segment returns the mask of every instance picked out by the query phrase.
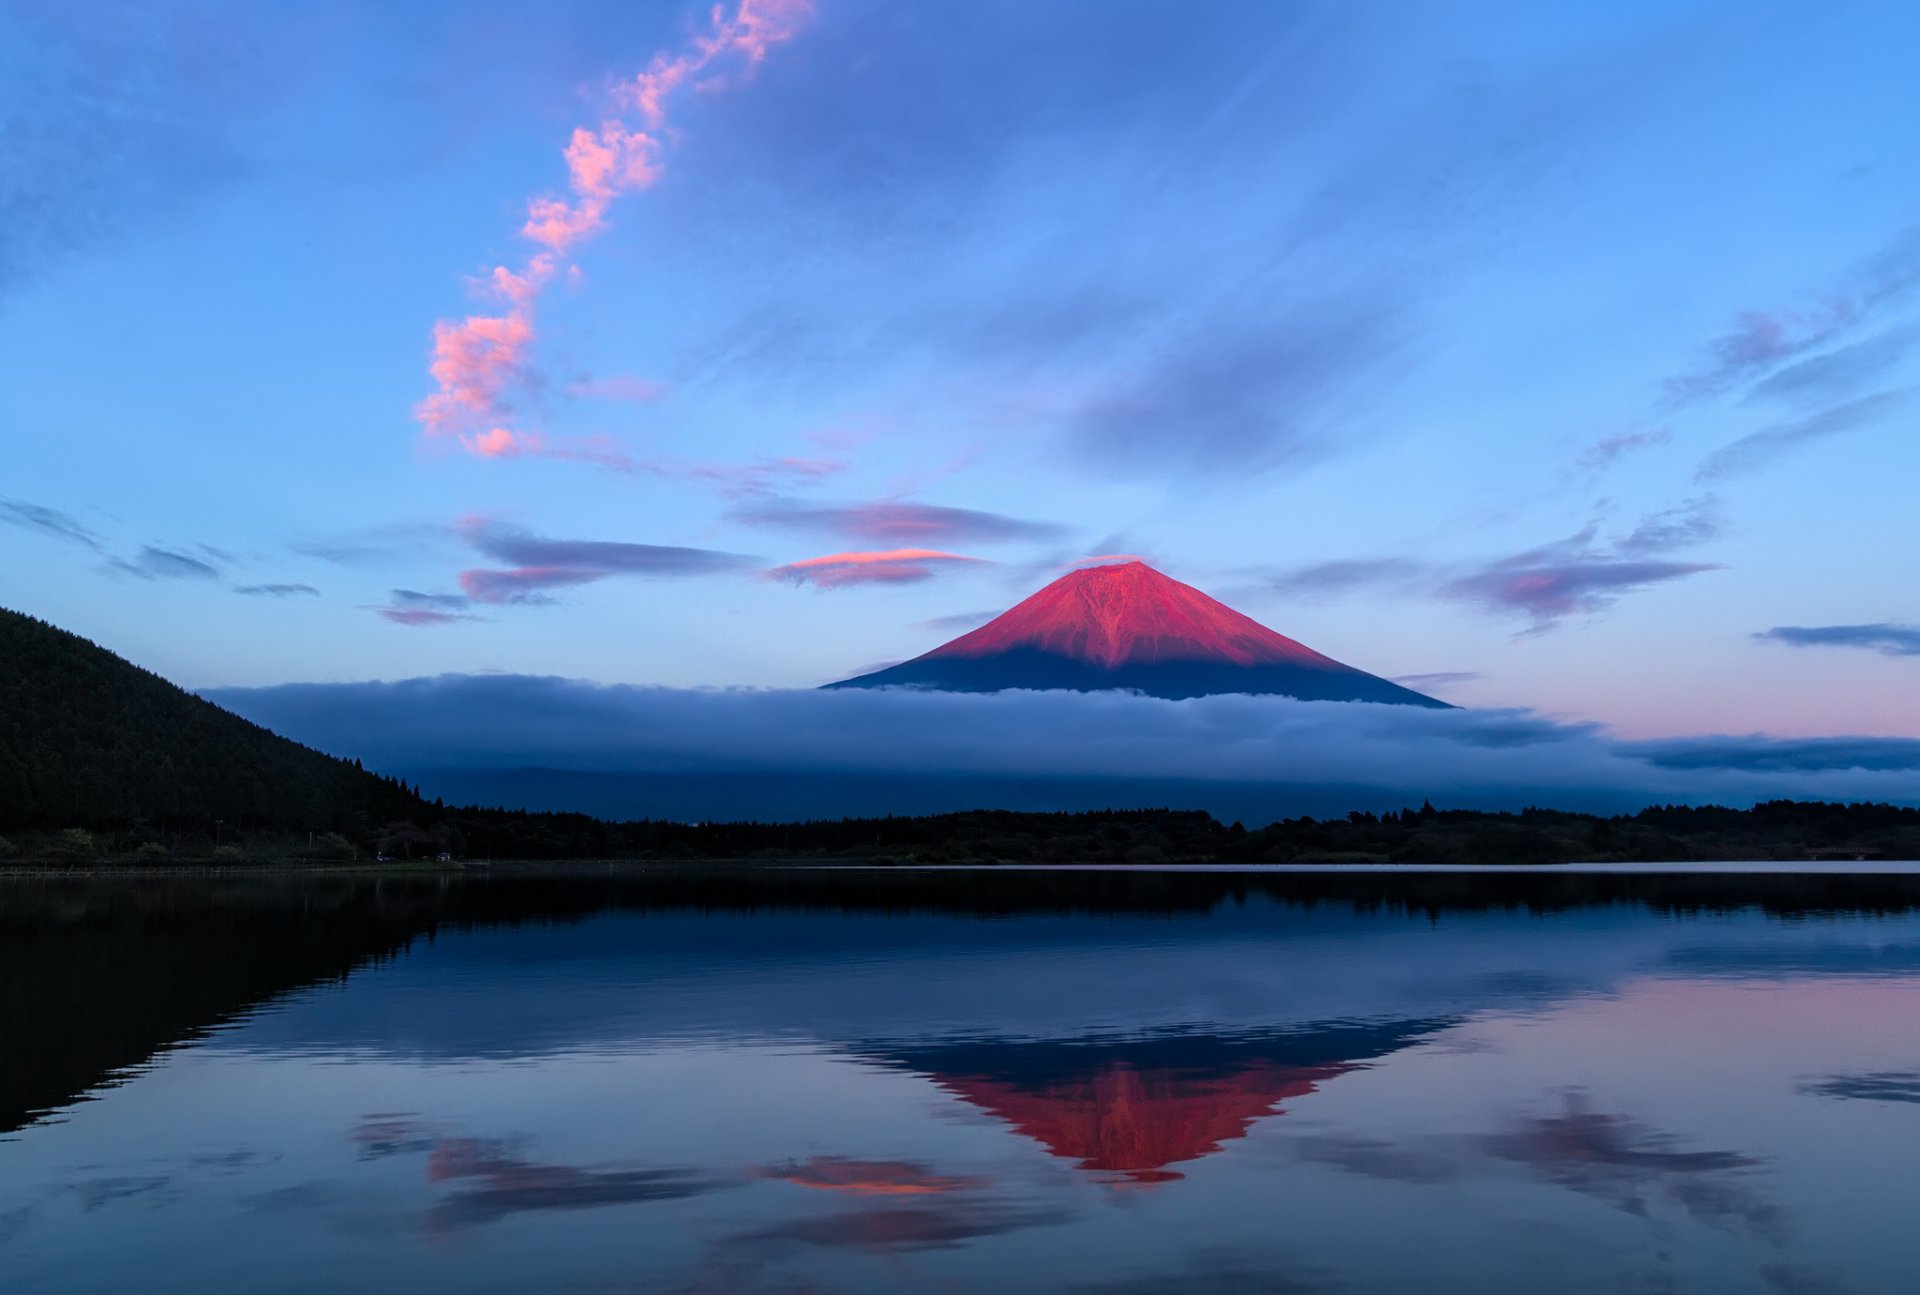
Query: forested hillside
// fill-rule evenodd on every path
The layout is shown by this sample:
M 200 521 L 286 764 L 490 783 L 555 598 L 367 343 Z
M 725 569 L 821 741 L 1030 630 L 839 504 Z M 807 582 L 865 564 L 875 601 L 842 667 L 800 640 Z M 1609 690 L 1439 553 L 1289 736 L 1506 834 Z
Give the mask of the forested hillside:
M 419 816 L 422 802 L 400 783 L 276 736 L 73 634 L 24 615 L 0 608 L 0 829 L 63 828 L 117 829 L 138 824 L 219 834 L 215 827 L 363 835 L 389 820 Z

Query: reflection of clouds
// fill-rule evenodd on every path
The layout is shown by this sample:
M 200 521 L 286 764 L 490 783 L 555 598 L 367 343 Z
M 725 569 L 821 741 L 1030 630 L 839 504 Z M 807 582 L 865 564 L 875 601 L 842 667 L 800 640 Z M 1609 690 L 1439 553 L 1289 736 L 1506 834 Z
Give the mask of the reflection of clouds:
M 790 1242 L 827 1247 L 878 1251 L 941 1248 L 1027 1228 L 1068 1222 L 1074 1215 L 1060 1208 L 1006 1203 L 956 1200 L 856 1209 L 781 1224 L 740 1236 L 740 1243 Z
M 887 1160 L 862 1160 L 836 1156 L 814 1156 L 802 1161 L 767 1167 L 758 1172 L 761 1176 L 807 1187 L 863 1195 L 920 1195 L 939 1194 L 984 1186 L 982 1179 L 937 1174 L 925 1166 L 911 1162 Z
M 1583 1093 L 1569 1093 L 1560 1114 L 1522 1119 L 1513 1129 L 1481 1138 L 1481 1144 L 1490 1155 L 1524 1165 L 1555 1184 L 1603 1199 L 1635 1215 L 1645 1215 L 1650 1198 L 1663 1194 L 1697 1221 L 1717 1227 L 1743 1229 L 1777 1242 L 1785 1229 L 1781 1210 L 1738 1180 L 1739 1172 L 1759 1167 L 1759 1160 L 1734 1151 L 1684 1151 L 1674 1137 L 1630 1118 L 1591 1110 Z
M 714 1179 L 687 1169 L 631 1169 L 593 1170 L 527 1161 L 508 1155 L 501 1143 L 490 1139 L 454 1138 L 442 1140 L 429 1155 L 428 1176 L 431 1182 L 477 1182 L 479 1186 L 451 1194 L 427 1211 L 430 1226 L 441 1229 L 483 1225 L 514 1214 L 545 1210 L 590 1208 L 609 1205 L 684 1198 L 713 1190 L 723 1184 Z
M 439 1131 L 408 1113 L 374 1113 L 363 1117 L 350 1131 L 349 1138 L 360 1147 L 360 1159 L 377 1159 L 399 1154 L 430 1152 L 441 1135 Z
M 1743 1181 L 1762 1161 L 1736 1151 L 1687 1149 L 1673 1136 L 1629 1117 L 1592 1110 L 1584 1094 L 1573 1091 L 1556 1114 L 1522 1117 L 1505 1129 L 1490 1134 L 1391 1140 L 1338 1134 L 1306 1134 L 1290 1140 L 1289 1148 L 1300 1159 L 1383 1181 L 1429 1186 L 1489 1170 L 1488 1160 L 1520 1165 L 1553 1184 L 1600 1199 L 1635 1216 L 1647 1216 L 1653 1200 L 1666 1199 L 1699 1223 L 1729 1231 L 1744 1231 L 1776 1245 L 1783 1241 L 1787 1222 L 1780 1208 Z
M 1832 1075 L 1800 1085 L 1799 1090 L 1803 1094 L 1845 1099 L 1920 1104 L 1920 1072 L 1883 1071 Z
M 361 1147 L 361 1159 L 404 1154 L 425 1154 L 428 1182 L 459 1187 L 433 1203 L 424 1220 L 431 1230 L 451 1230 L 487 1224 L 515 1214 L 537 1211 L 579 1209 L 650 1201 L 684 1199 L 727 1185 L 721 1180 L 688 1168 L 584 1168 L 526 1160 L 511 1153 L 508 1144 L 498 1139 L 453 1136 L 407 1113 L 378 1113 L 365 1116 L 348 1131 L 348 1139 Z M 302 1198 L 275 1204 L 298 1206 L 310 1203 Z
M 118 1176 L 89 1179 L 69 1184 L 68 1188 L 79 1200 L 84 1211 L 91 1212 L 105 1205 L 166 1192 L 173 1185 L 173 1174 L 157 1174 L 142 1176 Z
M 1361 1136 L 1306 1134 L 1290 1139 L 1289 1146 L 1296 1155 L 1307 1161 L 1337 1167 L 1365 1177 L 1405 1183 L 1431 1184 L 1459 1177 L 1464 1170 L 1459 1158 L 1435 1146 L 1422 1147 L 1403 1140 L 1391 1141 Z

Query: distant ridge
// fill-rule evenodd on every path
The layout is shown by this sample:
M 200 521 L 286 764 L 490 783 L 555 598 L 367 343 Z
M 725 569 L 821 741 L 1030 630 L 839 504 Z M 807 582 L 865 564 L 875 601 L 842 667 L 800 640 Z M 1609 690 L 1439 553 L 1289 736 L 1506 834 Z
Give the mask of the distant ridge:
M 832 688 L 900 686 L 954 692 L 991 692 L 1011 689 L 1130 690 L 1173 699 L 1239 693 L 1284 695 L 1307 700 L 1361 701 L 1449 708 L 1444 703 L 1325 656 L 1266 627 L 1209 596 L 1138 561 L 1078 569 L 1058 579 L 989 623 L 905 663 L 827 685 Z

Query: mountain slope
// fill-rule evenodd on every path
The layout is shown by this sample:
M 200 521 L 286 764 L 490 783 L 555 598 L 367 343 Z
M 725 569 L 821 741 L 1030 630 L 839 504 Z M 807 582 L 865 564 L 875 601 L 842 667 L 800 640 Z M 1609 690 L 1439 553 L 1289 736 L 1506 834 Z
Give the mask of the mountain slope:
M 1172 699 L 1226 693 L 1281 694 L 1303 699 L 1367 701 L 1445 707 L 1443 703 L 1324 656 L 1138 561 L 1072 571 L 985 625 L 909 661 L 827 687 L 905 686 L 975 693 L 1020 688 L 1089 691 L 1125 688 Z
M 418 813 L 422 802 L 399 783 L 276 736 L 73 634 L 17 612 L 0 611 L 0 828 L 118 827 L 138 821 L 207 830 L 219 819 L 232 828 L 269 828 L 291 831 L 353 830 Z

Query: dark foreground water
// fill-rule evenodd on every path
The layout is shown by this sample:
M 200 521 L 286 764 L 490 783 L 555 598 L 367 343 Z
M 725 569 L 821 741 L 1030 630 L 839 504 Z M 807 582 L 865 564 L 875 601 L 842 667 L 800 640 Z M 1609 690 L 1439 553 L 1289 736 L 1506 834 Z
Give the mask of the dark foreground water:
M 0 1285 L 9 1291 L 857 1291 L 1910 1292 L 1920 1288 L 1920 883 L 1908 878 L 969 876 L 832 874 L 701 878 L 614 874 L 571 879 L 0 881 Z

